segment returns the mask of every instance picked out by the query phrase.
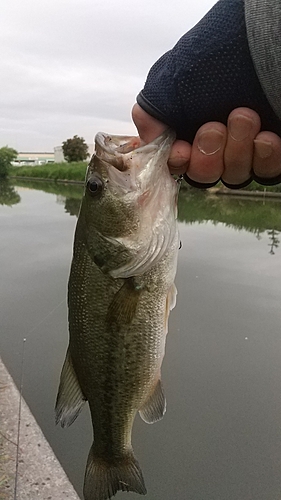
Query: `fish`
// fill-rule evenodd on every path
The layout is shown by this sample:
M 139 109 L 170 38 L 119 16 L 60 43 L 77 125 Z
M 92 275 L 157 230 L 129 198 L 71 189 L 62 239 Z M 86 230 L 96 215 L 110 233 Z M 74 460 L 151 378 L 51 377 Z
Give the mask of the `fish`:
M 148 144 L 142 145 L 137 137 L 111 135 L 99 132 L 95 138 L 95 152 L 89 163 L 85 180 L 85 188 L 75 231 L 72 261 L 68 286 L 68 307 L 69 343 L 61 374 L 56 404 L 56 422 L 63 427 L 71 425 L 79 414 L 85 402 L 88 401 L 93 427 L 94 440 L 90 450 L 86 467 L 83 492 L 85 500 L 108 500 L 120 490 L 146 494 L 146 489 L 141 469 L 133 450 L 131 442 L 133 423 L 138 412 L 144 421 L 151 424 L 161 419 L 166 411 L 166 401 L 161 380 L 161 366 L 164 355 L 169 313 L 175 307 L 177 291 L 174 282 L 176 273 L 179 239 L 177 220 L 177 201 L 179 184 L 170 173 L 167 164 L 170 150 L 175 137 L 170 129 Z

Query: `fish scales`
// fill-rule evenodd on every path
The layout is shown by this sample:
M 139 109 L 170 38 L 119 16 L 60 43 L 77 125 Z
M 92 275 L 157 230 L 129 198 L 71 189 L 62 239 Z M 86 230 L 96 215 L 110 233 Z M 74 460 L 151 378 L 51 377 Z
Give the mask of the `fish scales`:
M 84 494 L 85 500 L 105 500 L 112 497 L 119 490 L 146 493 L 141 470 L 132 450 L 131 437 L 134 419 L 138 410 L 145 422 L 152 423 L 163 417 L 166 405 L 161 383 L 161 365 L 164 354 L 169 312 L 175 303 L 176 290 L 174 284 L 179 243 L 176 219 L 177 183 L 169 174 L 167 163 L 170 148 L 174 138 L 172 132 L 166 132 L 149 145 L 139 148 L 135 138 L 121 137 L 98 134 L 96 141 L 96 153 L 90 163 L 86 177 L 86 185 L 77 224 L 74 242 L 74 250 L 68 289 L 69 325 L 70 340 L 65 362 L 62 372 L 56 407 L 57 420 L 63 426 L 71 424 L 78 415 L 85 401 L 89 402 L 94 434 L 94 441 L 89 454 L 85 477 Z

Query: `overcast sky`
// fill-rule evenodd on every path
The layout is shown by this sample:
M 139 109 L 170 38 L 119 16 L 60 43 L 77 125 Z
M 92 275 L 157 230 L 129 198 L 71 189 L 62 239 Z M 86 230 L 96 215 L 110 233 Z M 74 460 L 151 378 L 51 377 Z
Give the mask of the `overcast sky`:
M 76 134 L 85 138 L 88 143 L 92 143 L 94 135 L 99 131 L 121 134 L 136 134 L 131 121 L 130 111 L 136 96 L 143 86 L 149 67 L 165 52 L 209 10 L 216 0 L 29 0 L 1 0 L 0 33 L 0 53 L 1 57 L 0 78 L 0 147 L 7 145 L 21 151 L 51 151 L 64 140 Z

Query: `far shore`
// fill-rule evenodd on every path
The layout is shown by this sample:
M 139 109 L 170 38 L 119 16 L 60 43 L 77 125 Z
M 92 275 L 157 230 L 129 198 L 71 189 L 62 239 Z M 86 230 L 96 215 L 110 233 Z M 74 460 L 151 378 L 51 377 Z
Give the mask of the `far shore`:
M 266 186 L 257 185 L 259 189 L 230 189 L 224 186 L 214 187 L 205 190 L 208 194 L 215 195 L 227 195 L 243 197 L 274 198 L 281 198 L 281 188 L 280 184 L 276 186 L 270 186 L 270 189 Z M 68 179 L 62 179 L 42 177 L 22 176 L 17 175 L 15 176 L 11 176 L 9 180 L 16 183 L 17 179 L 20 180 L 57 183 L 64 184 L 84 185 L 84 181 L 80 180 Z M 196 191 L 200 191 L 200 189 L 190 187 L 187 183 L 183 182 L 180 188 L 184 190 Z M 274 187 L 277 191 L 273 191 Z
M 216 195 L 225 195 L 240 196 L 245 197 L 247 196 L 263 198 L 264 197 L 277 198 L 281 198 L 281 192 L 279 191 L 270 191 L 266 189 L 266 187 L 265 186 L 263 191 L 259 190 L 234 189 L 229 189 L 225 187 L 214 187 L 208 189 L 208 193 Z
M 75 180 L 67 179 L 57 179 L 40 177 L 36 177 L 18 176 L 13 176 L 8 178 L 10 181 L 15 182 L 19 180 L 46 182 L 58 183 L 69 184 L 84 185 L 84 181 Z

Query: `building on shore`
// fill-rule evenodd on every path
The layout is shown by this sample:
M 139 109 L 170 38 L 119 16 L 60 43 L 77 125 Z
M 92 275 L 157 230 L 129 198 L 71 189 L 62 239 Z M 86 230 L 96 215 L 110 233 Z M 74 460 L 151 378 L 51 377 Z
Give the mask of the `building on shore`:
M 54 163 L 54 152 L 19 152 L 16 159 L 11 163 L 15 166 L 32 165 L 42 165 L 50 163 Z
M 15 166 L 22 166 L 26 165 L 31 166 L 41 165 L 53 163 L 58 163 L 65 162 L 62 146 L 55 146 L 53 152 L 19 152 L 16 159 L 11 163 Z M 87 160 L 90 159 L 94 152 L 94 144 L 87 144 L 88 148 L 88 155 Z

